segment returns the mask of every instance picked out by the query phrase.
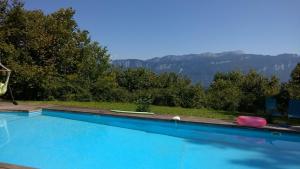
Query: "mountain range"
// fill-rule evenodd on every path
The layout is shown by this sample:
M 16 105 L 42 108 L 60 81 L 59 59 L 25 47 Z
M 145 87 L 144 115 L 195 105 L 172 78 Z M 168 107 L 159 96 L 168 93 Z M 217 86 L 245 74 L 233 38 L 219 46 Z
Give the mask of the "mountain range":
M 241 51 L 228 51 L 230 52 L 212 53 L 191 54 L 183 55 L 169 55 L 162 57 L 158 57 L 146 60 L 133 59 L 115 60 L 112 61 L 113 64 L 124 68 L 132 68 L 143 67 L 151 70 L 157 73 L 168 72 L 173 72 L 185 75 L 191 79 L 195 83 L 200 83 L 205 86 L 208 86 L 212 80 L 215 73 L 218 72 L 226 72 L 234 70 L 239 70 L 243 72 L 247 72 L 252 69 L 269 77 L 275 75 L 283 82 L 289 81 L 290 74 L 298 62 L 300 62 L 300 55 L 296 54 L 263 55 L 259 54 L 247 54 Z

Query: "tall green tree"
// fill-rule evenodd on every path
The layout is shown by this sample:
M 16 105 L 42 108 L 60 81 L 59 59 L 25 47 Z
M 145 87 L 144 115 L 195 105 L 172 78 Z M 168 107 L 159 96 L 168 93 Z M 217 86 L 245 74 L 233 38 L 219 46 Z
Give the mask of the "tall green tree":
M 244 79 L 242 83 L 241 89 L 242 91 L 242 97 L 240 106 L 239 110 L 243 111 L 252 112 L 263 111 L 264 109 L 264 105 L 266 97 L 275 96 L 279 93 L 280 89 L 280 84 L 279 79 L 274 76 L 270 78 L 265 77 L 262 75 L 253 70 L 252 69 L 249 73 L 245 74 Z
M 300 99 L 300 63 L 298 63 L 294 69 L 291 74 L 291 79 L 288 84 L 288 90 L 291 98 L 294 99 Z
M 227 80 L 216 78 L 212 83 L 207 92 L 207 102 L 208 106 L 215 109 L 224 110 L 237 110 L 240 104 L 242 94 L 240 88 L 235 84 L 229 80 Z
M 208 96 L 208 106 L 219 109 L 236 110 L 251 112 L 255 112 L 260 111 L 264 109 L 264 102 L 266 97 L 275 96 L 279 93 L 280 89 L 280 84 L 279 79 L 274 76 L 270 78 L 265 77 L 253 70 L 252 70 L 245 74 L 241 72 L 237 71 L 218 73 L 215 75 L 214 80 L 207 92 Z
M 118 84 L 122 87 L 126 88 L 129 92 L 133 92 L 137 90 L 143 90 L 153 88 L 156 86 L 156 78 L 157 78 L 156 74 L 152 72 L 149 70 L 142 68 L 139 68 L 135 69 L 128 69 L 121 71 L 118 72 L 117 77 Z
M 181 107 L 190 108 L 203 108 L 206 104 L 206 100 L 205 91 L 201 85 L 197 84 L 195 85 L 190 85 L 180 89 L 179 92 L 178 97 L 180 101 L 180 105 Z
M 75 12 L 72 8 L 62 9 L 47 15 L 39 10 L 28 11 L 24 9 L 24 3 L 15 0 L 13 1 L 1 1 L 0 10 L 1 13 L 0 20 L 1 27 L 0 32 L 0 51 L 3 63 L 13 70 L 11 81 L 15 94 L 18 99 L 60 99 L 89 100 L 93 97 L 91 92 L 92 84 L 96 82 L 98 78 L 109 66 L 109 55 L 106 48 L 101 47 L 98 43 L 91 40 L 87 31 L 79 29 L 76 22 L 73 17 Z

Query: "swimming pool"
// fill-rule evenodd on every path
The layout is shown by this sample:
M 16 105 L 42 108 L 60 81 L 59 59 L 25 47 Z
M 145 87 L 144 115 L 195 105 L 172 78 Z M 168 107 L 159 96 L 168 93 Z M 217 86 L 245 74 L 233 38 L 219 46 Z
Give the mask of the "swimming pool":
M 57 168 L 62 169 L 83 169 L 87 168 L 114 169 L 300 169 L 300 136 L 295 134 L 245 129 L 212 125 L 202 125 L 190 123 L 154 120 L 149 120 L 103 115 L 84 114 L 47 110 L 41 112 L 31 113 L 12 113 L 4 112 L 0 113 L 0 162 L 8 163 L 38 168 L 49 169 Z

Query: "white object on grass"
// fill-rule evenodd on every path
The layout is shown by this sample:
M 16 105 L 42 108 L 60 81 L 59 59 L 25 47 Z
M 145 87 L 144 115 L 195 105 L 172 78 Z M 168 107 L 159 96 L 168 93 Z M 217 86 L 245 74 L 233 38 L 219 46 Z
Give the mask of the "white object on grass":
M 150 115 L 154 115 L 154 113 L 150 112 L 141 112 L 129 111 L 115 110 L 111 110 L 111 112 L 122 113 L 136 114 L 141 114 Z

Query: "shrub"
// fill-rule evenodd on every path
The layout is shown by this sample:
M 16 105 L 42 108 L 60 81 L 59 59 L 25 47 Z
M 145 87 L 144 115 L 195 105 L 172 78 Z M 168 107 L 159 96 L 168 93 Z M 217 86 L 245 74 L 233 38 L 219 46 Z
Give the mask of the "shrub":
M 150 105 L 152 101 L 151 96 L 147 96 L 143 95 L 145 96 L 141 96 L 137 99 L 136 104 L 137 106 L 136 111 L 139 112 L 149 112 L 150 110 Z

